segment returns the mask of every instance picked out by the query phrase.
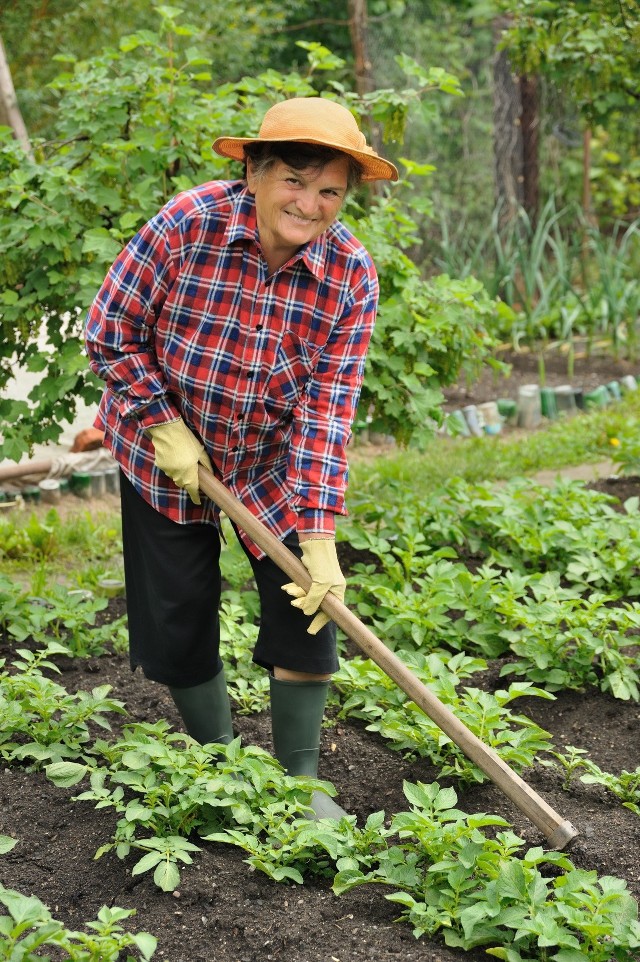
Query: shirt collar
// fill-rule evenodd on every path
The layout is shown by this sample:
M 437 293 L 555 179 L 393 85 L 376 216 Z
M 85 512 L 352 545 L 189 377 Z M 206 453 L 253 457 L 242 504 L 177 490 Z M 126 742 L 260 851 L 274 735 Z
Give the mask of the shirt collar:
M 224 233 L 223 244 L 228 245 L 240 240 L 249 240 L 255 243 L 259 241 L 254 196 L 244 187 L 234 200 L 231 215 Z M 320 282 L 326 276 L 327 244 L 326 231 L 312 243 L 304 246 L 289 263 L 289 267 L 301 260 L 307 268 Z

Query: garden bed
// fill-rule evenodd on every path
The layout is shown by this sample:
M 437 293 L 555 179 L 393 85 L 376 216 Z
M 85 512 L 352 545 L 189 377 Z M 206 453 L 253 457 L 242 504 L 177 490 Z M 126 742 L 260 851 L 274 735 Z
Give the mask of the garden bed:
M 384 886 L 362 886 L 336 898 L 328 883 L 278 884 L 246 865 L 242 851 L 228 845 L 198 841 L 202 849 L 184 869 L 178 891 L 167 894 L 156 887 L 149 873 L 131 877 L 137 854 L 120 861 L 112 851 L 94 862 L 94 852 L 110 838 L 117 818 L 111 810 L 96 810 L 91 802 L 70 802 L 77 790 L 55 788 L 44 775 L 15 767 L 0 771 L 0 832 L 18 838 L 19 844 L 0 861 L 0 876 L 4 885 L 40 897 L 69 928 L 80 928 L 104 904 L 137 909 L 128 929 L 149 931 L 159 938 L 156 958 L 180 962 L 251 962 L 273 958 L 296 962 L 359 962 L 400 958 L 407 962 L 486 958 L 484 951 L 462 952 L 445 947 L 441 940 L 414 939 L 409 925 L 395 922 L 400 908 L 384 898 Z M 569 854 L 576 867 L 625 879 L 632 893 L 640 898 L 640 819 L 600 785 L 585 785 L 577 779 L 565 790 L 561 771 L 537 765 L 525 773 L 526 780 L 560 814 L 570 820 L 581 832 Z M 406 761 L 356 720 L 338 721 L 324 731 L 320 770 L 335 783 L 341 803 L 363 823 L 369 814 L 384 808 L 387 815 L 408 809 L 402 781 L 449 784 L 427 760 Z M 588 693 L 559 692 L 553 702 L 523 697 L 517 708 L 551 733 L 558 752 L 570 745 L 587 750 L 590 758 L 606 772 L 633 771 L 638 763 L 637 747 L 640 739 L 640 706 L 591 689 Z M 71 691 L 109 684 L 114 697 L 126 703 L 130 721 L 155 721 L 163 717 L 179 729 L 179 719 L 165 689 L 131 673 L 125 658 L 108 655 L 83 661 L 62 660 L 64 687 Z M 466 812 L 490 812 L 504 816 L 528 845 L 545 844 L 540 832 L 490 783 L 459 792 L 458 807 Z M 243 743 L 271 748 L 268 712 L 234 719 Z M 639 479 L 610 480 L 596 486 L 623 499 L 640 492 Z M 497 663 L 473 683 L 486 688 L 505 688 Z M 114 598 L 109 615 L 121 615 L 123 602 Z M 116 715 L 114 731 L 124 722 Z M 0 656 L 10 655 L 6 645 Z
M 588 355 L 585 350 L 577 349 L 573 363 L 573 371 L 569 371 L 568 356 L 564 350 L 552 349 L 546 352 L 544 358 L 544 380 L 541 384 L 539 354 L 527 349 L 519 351 L 504 349 L 495 355 L 510 368 L 508 375 L 496 375 L 488 365 L 484 366 L 477 379 L 467 385 L 462 378 L 458 383 L 442 390 L 446 399 L 445 410 L 449 411 L 471 404 L 478 404 L 503 398 L 517 399 L 519 386 L 530 384 L 552 387 L 569 384 L 587 393 L 602 385 L 629 375 L 637 376 L 640 372 L 640 362 L 635 363 L 626 359 L 617 359 L 610 354 L 594 350 Z

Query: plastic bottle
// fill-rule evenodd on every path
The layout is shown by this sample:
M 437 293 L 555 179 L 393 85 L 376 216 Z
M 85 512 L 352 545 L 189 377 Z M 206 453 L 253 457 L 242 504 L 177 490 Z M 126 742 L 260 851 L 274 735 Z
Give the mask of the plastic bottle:
M 559 385 L 554 390 L 557 411 L 559 416 L 567 416 L 575 413 L 577 409 L 575 391 L 571 385 Z
M 60 483 L 58 480 L 46 478 L 39 482 L 38 486 L 41 494 L 42 501 L 51 504 L 59 503 L 61 499 L 61 492 Z
M 74 472 L 70 479 L 70 490 L 78 497 L 85 499 L 89 499 L 91 496 L 91 477 L 88 473 Z
M 541 409 L 540 390 L 538 384 L 528 384 L 519 386 L 518 395 L 518 426 L 525 428 L 532 428 L 536 427 L 540 424 L 542 415 Z
M 502 419 L 499 412 L 497 403 L 493 401 L 478 404 L 478 411 L 481 417 L 484 433 L 490 435 L 497 435 L 502 430 Z

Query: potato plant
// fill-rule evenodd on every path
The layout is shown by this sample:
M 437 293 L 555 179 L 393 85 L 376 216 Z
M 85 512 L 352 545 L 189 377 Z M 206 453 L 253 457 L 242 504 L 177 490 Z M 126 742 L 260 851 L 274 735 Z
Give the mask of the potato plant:
M 381 884 L 417 937 L 438 935 L 454 949 L 482 948 L 507 962 L 549 957 L 561 962 L 632 960 L 640 947 L 637 907 L 622 880 L 577 869 L 568 856 L 527 847 L 500 815 L 459 811 L 455 789 L 434 784 L 405 784 L 408 811 L 372 813 L 361 828 L 351 815 L 336 823 L 311 823 L 306 817 L 311 790 L 321 785 L 332 794 L 332 784 L 287 777 L 269 753 L 239 744 L 201 746 L 162 722 L 127 725 L 120 737 L 110 737 L 109 713 L 124 710 L 104 687 L 70 694 L 55 679 L 58 658 L 70 658 L 70 640 L 87 635 L 72 655 L 92 650 L 92 634 L 104 645 L 114 622 L 97 627 L 55 593 L 36 605 L 8 578 L 0 580 L 4 636 L 14 656 L 0 667 L 0 698 L 4 721 L 0 753 L 8 764 L 42 768 L 62 791 L 79 786 L 72 804 L 90 804 L 115 813 L 113 833 L 99 845 L 96 857 L 130 858 L 134 877 L 148 874 L 162 891 L 174 891 L 204 845 L 223 843 L 241 849 L 250 867 L 281 883 L 299 885 L 314 877 L 332 885 L 338 895 L 360 885 Z M 370 502 L 349 522 L 353 545 L 365 546 L 376 562 L 355 567 L 349 582 L 350 598 L 407 665 L 481 738 L 518 771 L 551 759 L 585 782 L 601 784 L 637 815 L 637 772 L 604 773 L 578 749 L 562 757 L 545 731 L 509 707 L 520 696 L 553 699 L 552 690 L 597 685 L 619 698 L 638 698 L 638 664 L 630 643 L 640 625 L 640 608 L 620 593 L 634 583 L 631 548 L 607 585 L 573 577 L 580 530 L 590 531 L 600 545 L 609 522 L 622 525 L 628 541 L 635 511 L 612 515 L 608 501 L 569 487 L 536 505 L 521 486 L 494 494 L 455 483 L 427 504 Z M 335 680 L 334 706 L 340 719 L 360 718 L 393 749 L 426 757 L 457 784 L 480 782 L 484 777 L 370 660 L 347 656 Z M 239 711 L 260 711 L 268 698 L 261 674 L 246 666 L 256 632 L 254 592 L 243 607 L 246 574 L 228 569 L 221 618 L 231 692 Z M 504 660 L 503 670 L 523 678 L 502 690 L 483 690 L 481 677 L 496 656 Z M 0 923 L 13 932 L 11 908 Z M 554 529 L 553 510 L 564 534 Z M 463 564 L 472 551 L 476 565 Z
M 134 957 L 128 950 L 136 951 L 136 957 L 144 962 L 152 958 L 156 951 L 157 939 L 147 932 L 129 933 L 120 924 L 136 912 L 106 905 L 98 911 L 97 920 L 86 923 L 87 932 L 69 930 L 59 921 L 52 916 L 50 910 L 38 899 L 0 885 L 0 904 L 6 909 L 6 914 L 0 916 L 0 958 L 6 961 L 19 959 L 23 962 L 36 962 L 43 959 L 42 950 L 52 950 L 63 954 L 61 958 L 71 959 L 75 962 L 114 962 L 125 958 L 122 953 L 127 951 L 126 962 L 134 962 Z

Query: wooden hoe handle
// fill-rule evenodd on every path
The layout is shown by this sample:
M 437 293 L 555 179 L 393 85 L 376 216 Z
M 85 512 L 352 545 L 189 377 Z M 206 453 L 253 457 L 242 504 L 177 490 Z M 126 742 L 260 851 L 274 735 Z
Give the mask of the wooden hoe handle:
M 320 607 L 371 660 L 375 662 L 407 695 L 502 791 L 543 833 L 552 849 L 559 851 L 568 846 L 578 834 L 573 825 L 559 815 L 489 747 L 474 734 L 411 672 L 397 656 L 334 595 L 329 592 Z M 199 466 L 199 488 L 236 524 L 298 585 L 307 591 L 311 584 L 311 577 L 302 562 L 287 548 L 207 469 Z

